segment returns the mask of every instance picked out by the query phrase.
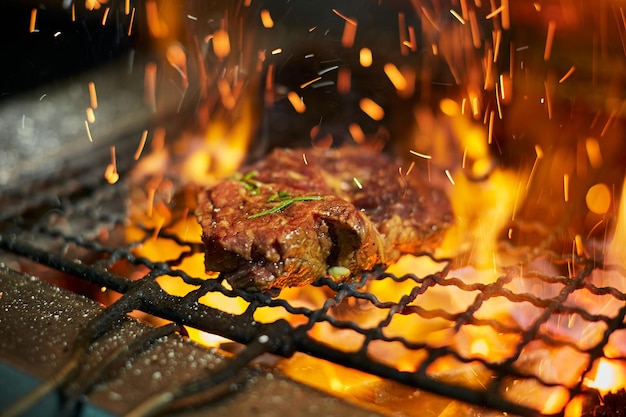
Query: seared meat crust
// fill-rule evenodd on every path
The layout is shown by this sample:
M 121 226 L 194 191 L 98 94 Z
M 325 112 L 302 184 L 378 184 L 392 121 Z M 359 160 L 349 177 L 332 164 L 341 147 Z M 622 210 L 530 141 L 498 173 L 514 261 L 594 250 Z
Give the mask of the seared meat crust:
M 221 272 L 233 287 L 259 290 L 305 285 L 327 274 L 328 268 L 338 266 L 340 271 L 350 272 L 336 279 L 347 279 L 375 266 L 396 261 L 401 254 L 432 250 L 441 238 L 443 230 L 451 224 L 452 214 L 448 200 L 442 192 L 426 185 L 417 175 L 399 175 L 399 163 L 382 154 L 362 148 L 343 148 L 337 150 L 277 149 L 266 158 L 241 170 L 238 175 L 200 193 L 196 214 L 203 231 L 202 239 L 206 246 L 205 264 L 207 271 Z

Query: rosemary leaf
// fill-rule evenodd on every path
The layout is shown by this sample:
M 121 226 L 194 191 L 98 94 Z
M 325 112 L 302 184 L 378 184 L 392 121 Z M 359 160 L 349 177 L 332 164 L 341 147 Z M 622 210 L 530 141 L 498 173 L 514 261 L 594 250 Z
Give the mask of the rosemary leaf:
M 298 196 L 296 197 L 286 197 L 282 200 L 273 200 L 276 202 L 281 201 L 281 203 L 271 208 L 249 216 L 246 218 L 252 219 L 279 212 L 295 202 L 304 201 L 316 201 L 323 200 L 323 196 Z

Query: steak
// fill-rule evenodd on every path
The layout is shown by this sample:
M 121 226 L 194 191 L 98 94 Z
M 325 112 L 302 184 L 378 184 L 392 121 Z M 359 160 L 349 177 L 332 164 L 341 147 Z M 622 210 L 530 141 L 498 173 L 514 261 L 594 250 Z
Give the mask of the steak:
M 385 265 L 396 261 L 402 254 L 432 251 L 441 240 L 444 230 L 451 225 L 453 217 L 451 207 L 444 193 L 424 182 L 416 171 L 409 175 L 399 175 L 398 168 L 401 163 L 382 153 L 363 148 L 348 147 L 331 150 L 299 149 L 276 149 L 263 160 L 243 168 L 239 173 L 200 193 L 196 215 L 203 231 L 202 239 L 206 247 L 205 266 L 207 271 L 220 272 L 233 287 L 254 290 L 306 285 L 327 274 L 339 281 L 347 280 L 379 264 Z

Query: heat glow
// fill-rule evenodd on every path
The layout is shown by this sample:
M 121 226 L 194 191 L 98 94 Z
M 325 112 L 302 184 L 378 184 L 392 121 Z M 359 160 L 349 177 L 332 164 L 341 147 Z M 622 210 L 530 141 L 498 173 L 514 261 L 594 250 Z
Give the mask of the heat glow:
M 571 398 L 567 388 L 580 384 L 604 394 L 626 387 L 626 366 L 616 358 L 625 354 L 626 338 L 623 329 L 612 335 L 600 359 L 591 359 L 589 352 L 600 343 L 607 326 L 603 320 L 587 320 L 584 314 L 570 313 L 552 316 L 535 329 L 531 326 L 545 314 L 550 301 L 557 297 L 590 259 L 608 266 L 592 271 L 584 282 L 600 289 L 610 287 L 626 292 L 626 187 L 619 194 L 611 182 L 580 183 L 603 167 L 610 155 L 603 146 L 619 111 L 614 109 L 595 137 L 591 134 L 577 143 L 575 155 L 554 149 L 557 132 L 529 130 L 534 141 L 524 150 L 528 155 L 514 166 L 500 164 L 502 135 L 514 145 L 523 140 L 498 127 L 517 99 L 542 105 L 529 116 L 521 111 L 524 124 L 550 125 L 559 115 L 557 96 L 581 71 L 571 64 L 542 76 L 537 93 L 528 86 L 537 75 L 525 67 L 528 45 L 503 45 L 510 23 L 510 1 L 494 2 L 484 19 L 494 26 L 485 32 L 477 12 L 479 2 L 467 2 L 443 11 L 445 19 L 426 6 L 420 8 L 421 34 L 402 11 L 397 16 L 399 55 L 424 54 L 424 68 L 412 68 L 385 58 L 381 66 L 378 49 L 358 43 L 370 27 L 336 9 L 326 11 L 342 23 L 336 41 L 346 53 L 356 46 L 354 65 L 336 65 L 336 90 L 343 98 L 352 99 L 365 122 L 347 120 L 347 133 L 356 144 L 367 142 L 366 125 L 394 119 L 378 96 L 353 91 L 358 70 L 380 67 L 389 87 L 387 93 L 405 99 L 423 95 L 405 108 L 415 123 L 404 156 L 434 184 L 447 190 L 456 219 L 433 256 L 404 256 L 386 271 L 399 277 L 412 273 L 419 277 L 437 277 L 438 285 L 429 286 L 413 280 L 369 281 L 362 290 L 381 302 L 400 304 L 407 295 L 419 293 L 420 297 L 403 305 L 407 311 L 391 312 L 369 301 L 338 304 L 327 310 L 332 317 L 356 323 L 361 329 L 382 329 L 385 338 L 431 348 L 451 347 L 457 355 L 443 355 L 429 362 L 427 349 L 408 349 L 404 343 L 375 340 L 367 345 L 366 354 L 381 363 L 411 373 L 424 366 L 430 378 L 479 390 L 488 387 L 494 374 L 484 363 L 498 364 L 516 355 L 512 366 L 535 375 L 547 384 L 530 379 L 506 379 L 499 388 L 505 398 L 548 414 L 564 411 L 567 417 L 578 417 L 582 411 L 581 397 Z M 155 262 L 176 259 L 186 249 L 162 236 L 167 233 L 199 245 L 201 231 L 193 213 L 198 187 L 210 185 L 236 171 L 246 157 L 255 123 L 254 110 L 243 90 L 242 59 L 233 68 L 222 68 L 210 83 L 223 114 L 210 111 L 201 133 L 185 133 L 167 146 L 155 146 L 147 151 L 145 134 L 138 149 L 133 192 L 128 242 L 140 241 L 148 229 L 151 234 L 135 252 Z M 467 410 L 457 402 L 418 398 L 421 392 L 299 353 L 277 365 L 289 377 L 388 414 L 389 409 L 412 416 L 426 409 L 436 417 L 458 415 Z M 271 61 L 265 74 L 264 104 L 270 106 L 283 99 L 291 117 L 307 116 L 316 103 L 305 98 L 328 73 L 312 73 L 290 86 L 278 86 L 273 79 L 284 69 Z M 624 305 L 619 298 L 597 291 L 582 288 L 562 299 L 563 308 L 583 308 L 586 314 L 615 316 Z M 245 54 L 238 49 L 244 30 L 224 24 L 204 37 L 204 43 L 221 64 Z M 313 338 L 347 352 L 358 352 L 366 337 L 352 328 L 338 328 L 320 321 L 307 330 Z M 279 295 L 295 308 L 322 309 L 333 295 L 320 287 L 285 288 Z M 547 65 L 554 62 L 562 21 L 547 18 L 538 60 Z M 294 327 L 307 324 L 307 318 L 277 307 L 256 308 L 253 320 L 264 323 L 286 318 Z M 217 293 L 202 297 L 199 302 L 235 314 L 243 314 L 249 303 Z M 169 44 L 166 59 L 179 74 L 181 87 L 187 88 L 187 56 L 181 45 Z M 430 72 L 429 61 L 446 63 L 446 86 L 459 88 L 443 99 L 431 92 L 438 79 Z M 553 233 L 538 225 L 547 217 L 567 217 L 565 207 L 584 219 L 580 223 Z M 294 54 L 287 43 L 254 52 L 256 72 L 273 58 Z M 153 1 L 146 4 L 149 27 L 154 38 L 164 37 L 168 29 Z M 195 277 L 214 277 L 205 273 L 202 253 L 184 258 L 176 267 Z M 181 297 L 196 288 L 175 277 L 160 277 L 157 281 L 166 292 Z M 535 239 L 567 241 L 560 253 L 558 247 L 516 248 L 517 238 L 525 233 Z M 157 65 L 146 64 L 146 104 L 155 107 Z M 316 121 L 307 132 L 314 145 L 322 147 L 333 143 L 331 134 L 318 138 L 323 120 Z M 279 31 L 278 16 L 264 9 L 258 15 L 265 33 Z M 189 329 L 192 338 L 209 346 L 220 346 L 226 339 Z M 518 352 L 525 330 L 535 330 L 537 338 Z M 117 181 L 114 157 L 105 175 L 109 181 Z M 595 241 L 592 231 L 607 226 L 605 241 Z M 317 36 L 319 27 L 313 25 L 307 32 Z M 488 291 L 500 283 L 500 292 L 494 295 Z M 536 204 L 541 214 L 527 215 Z M 535 13 L 544 6 L 534 3 Z M 368 187 L 355 179 L 355 186 Z M 471 310 L 471 319 L 462 319 Z M 36 12 L 31 22 L 34 31 Z

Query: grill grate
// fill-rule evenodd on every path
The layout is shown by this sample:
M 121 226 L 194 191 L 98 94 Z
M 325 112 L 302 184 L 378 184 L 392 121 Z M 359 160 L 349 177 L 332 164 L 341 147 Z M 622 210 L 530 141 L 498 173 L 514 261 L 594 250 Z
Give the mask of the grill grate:
M 4 258 L 28 268 L 24 259 L 122 294 L 91 327 L 92 337 L 106 330 L 121 315 L 136 310 L 201 330 L 287 358 L 299 351 L 318 358 L 452 398 L 524 416 L 541 414 L 546 403 L 560 392 L 573 397 L 584 391 L 583 380 L 591 375 L 611 337 L 623 337 L 626 294 L 614 287 L 601 285 L 594 275 L 624 273 L 594 260 L 576 259 L 576 271 L 571 277 L 535 272 L 521 273 L 538 261 L 550 263 L 557 272 L 569 259 L 541 250 L 524 264 L 511 268 L 490 284 L 470 280 L 448 260 L 438 260 L 425 253 L 438 266 L 433 273 L 396 275 L 377 269 L 366 274 L 357 282 L 338 284 L 327 278 L 319 279 L 312 290 L 322 301 L 305 303 L 287 297 L 286 292 L 252 293 L 227 288 L 218 278 L 208 279 L 185 272 L 186 261 L 204 252 L 202 246 L 171 231 L 167 224 L 160 228 L 138 226 L 142 236 L 129 242 L 125 231 L 129 224 L 129 196 L 135 186 L 124 177 L 115 186 L 105 183 L 100 172 L 82 169 L 61 171 L 48 180 L 29 182 L 27 187 L 6 188 L 1 194 L 0 243 Z M 166 260 L 137 255 L 136 248 L 158 237 L 160 243 L 181 249 Z M 233 313 L 203 304 L 200 299 L 212 293 L 247 304 L 243 312 Z M 179 280 L 196 288 L 183 297 L 168 294 L 158 283 L 163 278 Z M 580 299 L 600 299 L 605 309 L 588 309 Z M 263 322 L 257 318 L 262 310 L 280 312 L 275 320 Z M 493 346 L 487 356 L 473 341 L 487 340 Z M 428 301 L 441 299 L 443 293 L 446 300 L 456 300 L 449 306 Z M 376 290 L 384 284 L 395 297 L 382 295 Z M 489 315 L 493 304 L 508 315 Z M 613 353 L 611 361 L 624 364 L 625 357 Z M 322 334 L 335 334 L 336 340 L 326 340 Z M 346 335 L 359 343 L 342 343 Z M 563 415 L 562 406 L 549 412 Z M 174 183 L 174 193 L 185 191 Z M 569 364 L 559 368 L 559 359 Z

